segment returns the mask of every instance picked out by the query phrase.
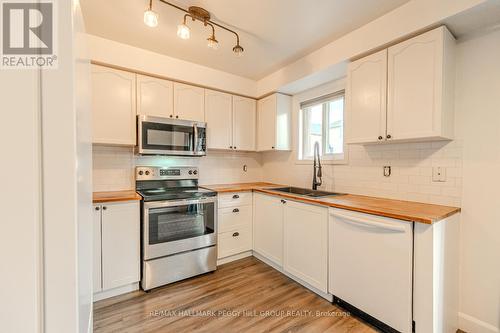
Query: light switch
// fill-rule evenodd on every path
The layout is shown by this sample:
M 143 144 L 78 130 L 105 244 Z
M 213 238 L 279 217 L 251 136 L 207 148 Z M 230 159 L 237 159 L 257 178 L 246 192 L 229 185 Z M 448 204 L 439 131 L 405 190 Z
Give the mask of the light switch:
M 435 182 L 446 182 L 446 169 L 443 167 L 433 167 L 433 172 L 432 181 Z

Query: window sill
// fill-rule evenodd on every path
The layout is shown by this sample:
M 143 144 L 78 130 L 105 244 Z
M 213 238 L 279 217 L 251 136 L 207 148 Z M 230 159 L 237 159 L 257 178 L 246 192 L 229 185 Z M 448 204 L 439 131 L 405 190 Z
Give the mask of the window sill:
M 348 160 L 346 159 L 340 159 L 336 160 L 328 159 L 321 159 L 321 164 L 324 165 L 344 165 L 348 164 Z M 313 160 L 311 159 L 302 160 L 296 159 L 295 162 L 295 164 L 300 165 L 313 165 Z

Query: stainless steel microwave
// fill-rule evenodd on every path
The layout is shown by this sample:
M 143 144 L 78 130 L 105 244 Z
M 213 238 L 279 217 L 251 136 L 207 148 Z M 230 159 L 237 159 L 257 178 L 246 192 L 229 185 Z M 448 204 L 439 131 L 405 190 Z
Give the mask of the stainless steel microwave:
M 139 115 L 137 118 L 137 152 L 142 155 L 162 155 L 185 156 L 202 156 L 206 155 L 206 123 L 175 119 Z

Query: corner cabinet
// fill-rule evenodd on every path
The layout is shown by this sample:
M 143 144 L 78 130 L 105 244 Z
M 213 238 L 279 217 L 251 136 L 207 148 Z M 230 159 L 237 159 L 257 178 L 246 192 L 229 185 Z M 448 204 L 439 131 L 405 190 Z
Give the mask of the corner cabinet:
M 257 151 L 262 151 L 283 150 L 287 151 L 291 150 L 291 97 L 280 93 L 276 93 L 257 101 Z
M 454 56 L 455 40 L 449 31 L 443 26 L 390 47 L 384 50 L 353 62 L 349 64 L 346 91 L 346 142 L 360 144 L 393 141 L 421 141 L 453 139 L 454 119 L 453 114 L 454 76 Z
M 116 295 L 120 293 L 120 288 L 127 288 L 122 291 L 125 292 L 137 289 L 140 278 L 140 214 L 139 201 L 126 202 L 99 204 L 94 205 L 94 216 L 93 220 L 94 234 L 93 241 L 94 247 L 94 253 L 93 258 L 94 262 L 93 289 L 96 299 L 100 299 Z
M 92 121 L 93 137 L 92 142 L 98 144 L 127 145 L 136 145 L 136 74 L 97 65 L 92 65 L 91 73 L 92 95 L 91 101 L 92 113 Z
M 137 75 L 136 84 L 137 82 L 137 114 L 150 116 L 163 117 L 168 117 L 173 118 L 174 114 L 173 105 L 173 82 L 167 80 L 141 75 Z
M 174 82 L 174 107 L 175 117 L 181 119 L 201 122 L 205 122 L 205 89 L 195 86 Z

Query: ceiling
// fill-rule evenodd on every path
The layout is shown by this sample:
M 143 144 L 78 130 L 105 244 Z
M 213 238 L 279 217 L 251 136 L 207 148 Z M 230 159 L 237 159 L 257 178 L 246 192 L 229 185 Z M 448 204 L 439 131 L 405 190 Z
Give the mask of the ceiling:
M 184 13 L 157 0 L 153 0 L 153 8 L 159 15 L 159 25 L 155 28 L 150 28 L 143 23 L 143 13 L 150 0 L 81 0 L 82 9 L 88 33 L 166 55 L 257 80 L 294 61 L 314 50 L 406 3 L 409 0 L 220 0 L 171 0 L 185 9 L 192 5 L 200 6 L 211 12 L 212 19 L 237 31 L 240 35 L 241 45 L 246 49 L 242 58 L 235 57 L 231 49 L 235 44 L 234 35 L 216 27 L 216 36 L 219 42 L 219 49 L 215 51 L 206 47 L 206 39 L 211 31 L 199 22 L 187 22 L 191 29 L 191 39 L 183 40 L 176 36 L 177 25 L 181 22 Z

